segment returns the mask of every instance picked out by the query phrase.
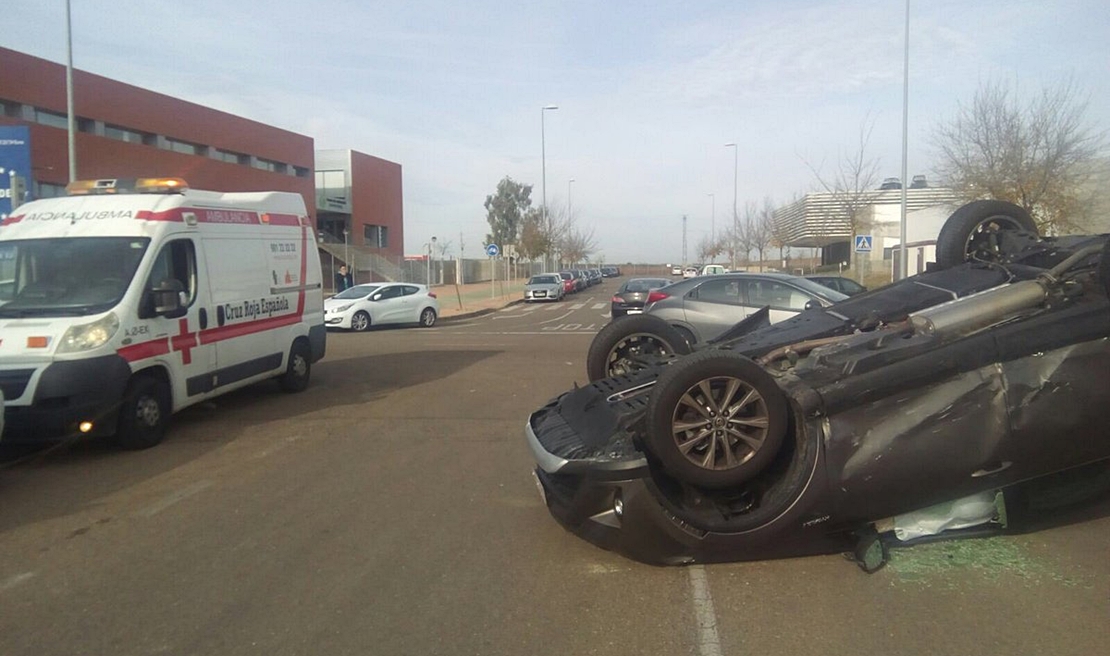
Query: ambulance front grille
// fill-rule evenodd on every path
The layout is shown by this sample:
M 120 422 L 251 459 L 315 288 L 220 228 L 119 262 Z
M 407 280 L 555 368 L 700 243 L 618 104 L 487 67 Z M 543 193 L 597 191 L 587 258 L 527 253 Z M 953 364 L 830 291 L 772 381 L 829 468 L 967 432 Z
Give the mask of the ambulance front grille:
M 13 370 L 0 370 L 0 389 L 5 400 L 12 400 L 22 396 L 35 370 L 33 369 L 17 369 Z

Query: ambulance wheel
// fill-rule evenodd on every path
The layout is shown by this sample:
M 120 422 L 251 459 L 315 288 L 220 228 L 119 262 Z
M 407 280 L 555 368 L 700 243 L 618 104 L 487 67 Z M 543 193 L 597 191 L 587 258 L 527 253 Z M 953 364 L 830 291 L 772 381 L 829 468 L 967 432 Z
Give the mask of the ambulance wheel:
M 286 372 L 279 379 L 279 385 L 284 392 L 299 392 L 304 390 L 309 386 L 311 370 L 311 355 L 308 347 L 304 340 L 296 340 L 291 348 Z
M 363 311 L 359 311 L 351 318 L 351 330 L 358 332 L 362 332 L 368 330 L 371 324 L 371 320 L 369 314 Z
M 161 442 L 165 435 L 172 410 L 170 391 L 167 383 L 157 377 L 146 375 L 140 375 L 133 378 L 127 388 L 120 411 L 117 429 L 112 441 L 121 448 L 135 450 L 150 448 Z

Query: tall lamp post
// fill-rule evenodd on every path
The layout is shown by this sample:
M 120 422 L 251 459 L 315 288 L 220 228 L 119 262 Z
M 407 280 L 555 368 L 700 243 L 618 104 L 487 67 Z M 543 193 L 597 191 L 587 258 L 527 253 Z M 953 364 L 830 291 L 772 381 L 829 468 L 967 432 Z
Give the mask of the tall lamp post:
M 715 233 L 715 193 L 710 193 L 706 195 L 711 199 L 711 242 L 716 248 Z
M 905 33 L 905 48 L 904 55 L 902 149 L 901 174 L 902 181 L 901 190 L 899 264 L 899 279 L 907 278 L 908 270 L 906 242 L 907 238 L 907 161 L 908 139 L 908 100 L 909 64 L 909 24 L 910 0 L 906 0 Z
M 735 235 L 738 228 L 737 196 L 738 182 L 738 147 L 736 142 L 724 143 L 724 147 L 733 149 L 734 153 L 734 189 L 732 209 L 733 211 L 733 230 Z M 736 270 L 735 251 L 733 250 L 732 262 L 730 263 L 733 270 Z
M 572 214 L 571 211 L 572 207 L 571 202 L 571 185 L 576 181 L 573 177 L 568 180 L 567 212 L 569 219 Z
M 546 166 L 545 143 L 545 129 L 544 120 L 545 112 L 558 109 L 558 105 L 546 105 L 541 108 L 541 181 L 542 199 L 541 218 L 542 222 L 546 227 Z
M 67 61 L 66 70 L 67 125 L 67 134 L 69 169 L 69 181 L 74 182 L 77 177 L 77 172 L 75 138 L 75 119 L 73 95 L 72 33 L 71 24 L 71 14 L 70 1 L 66 0 L 66 7 Z
M 429 288 L 432 286 L 432 260 L 435 244 L 437 240 L 435 236 L 432 236 L 428 245 L 427 276 L 427 284 Z

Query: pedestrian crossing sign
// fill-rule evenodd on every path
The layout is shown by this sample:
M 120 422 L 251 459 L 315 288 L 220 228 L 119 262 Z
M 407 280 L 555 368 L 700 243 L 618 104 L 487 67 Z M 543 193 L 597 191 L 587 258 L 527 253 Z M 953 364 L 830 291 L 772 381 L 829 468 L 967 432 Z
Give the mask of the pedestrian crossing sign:
M 870 253 L 872 250 L 872 235 L 855 235 L 855 252 L 860 253 Z

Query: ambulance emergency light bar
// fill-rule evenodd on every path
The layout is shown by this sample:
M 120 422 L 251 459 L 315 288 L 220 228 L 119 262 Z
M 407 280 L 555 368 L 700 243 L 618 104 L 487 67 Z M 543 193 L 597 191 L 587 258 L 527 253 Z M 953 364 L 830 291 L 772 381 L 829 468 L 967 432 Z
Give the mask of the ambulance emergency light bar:
M 94 195 L 148 193 L 180 193 L 189 188 L 187 183 L 182 178 L 121 178 L 119 179 L 82 180 L 69 183 L 66 187 L 67 194 L 71 196 L 86 195 Z

